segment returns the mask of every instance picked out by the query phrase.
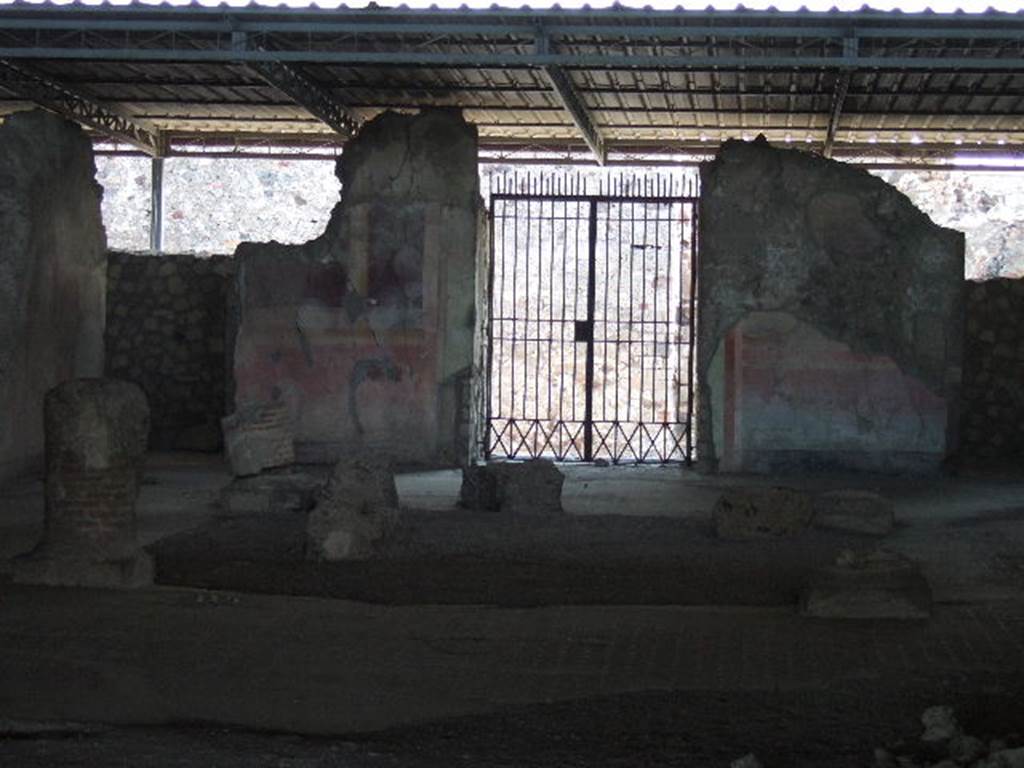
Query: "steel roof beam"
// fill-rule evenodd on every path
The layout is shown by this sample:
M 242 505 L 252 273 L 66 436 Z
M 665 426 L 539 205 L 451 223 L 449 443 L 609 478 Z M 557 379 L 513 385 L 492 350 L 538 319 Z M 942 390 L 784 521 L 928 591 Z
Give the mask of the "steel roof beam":
M 257 6 L 230 8 L 230 15 L 242 17 L 249 16 L 262 18 L 297 17 L 316 19 L 345 17 L 356 18 L 380 18 L 382 12 L 391 17 L 403 19 L 433 18 L 440 15 L 474 19 L 490 19 L 527 18 L 531 20 L 585 16 L 593 20 L 632 18 L 647 20 L 653 18 L 706 19 L 714 23 L 729 19 L 761 20 L 775 18 L 801 21 L 818 20 L 844 22 L 853 17 L 859 20 L 893 24 L 894 13 L 890 11 L 849 11 L 712 10 L 677 10 L 655 11 L 645 8 L 588 9 L 582 12 L 557 8 L 502 8 L 498 10 L 473 10 L 461 14 L 432 8 L 374 9 L 341 7 L 328 9 L 308 8 L 281 9 Z M 36 5 L 24 4 L 16 8 L 20 15 L 57 15 L 154 16 L 181 15 L 183 9 L 139 4 L 126 7 L 105 7 L 99 10 L 84 5 Z M 1021 18 L 1016 12 L 985 11 L 981 12 L 913 13 L 901 14 L 904 19 L 915 22 L 1001 24 Z M 187 14 L 222 18 L 225 13 L 224 5 L 188 6 Z
M 971 72 L 1024 72 L 1024 57 L 1018 56 L 1004 58 L 960 56 L 955 57 L 866 55 L 856 57 L 811 55 L 664 55 L 604 53 L 590 54 L 559 53 L 551 54 L 486 52 L 481 53 L 433 52 L 405 50 L 359 51 L 343 50 L 256 50 L 234 51 L 226 47 L 204 49 L 190 48 L 106 48 L 6 46 L 0 48 L 0 59 L 36 59 L 69 60 L 248 63 L 255 62 L 312 63 L 347 65 L 502 68 L 538 68 L 558 66 L 568 69 L 600 69 L 629 68 L 670 71 L 704 70 L 733 71 L 749 70 L 841 68 L 846 67 L 886 70 L 925 70 Z
M 604 139 L 586 105 L 571 78 L 561 66 L 549 65 L 542 69 L 562 105 L 571 118 L 599 165 L 605 165 L 606 153 Z M 549 47 L 548 38 L 542 34 L 537 37 L 535 44 L 538 54 L 547 54 Z
M 408 93 L 411 89 L 429 94 L 426 98 L 442 98 L 454 95 L 471 94 L 497 94 L 550 93 L 550 86 L 519 83 L 484 85 L 461 84 L 456 85 L 416 82 L 398 85 L 373 81 L 345 82 L 333 82 L 334 89 L 350 89 L 380 93 Z M 660 86 L 642 87 L 624 84 L 620 86 L 576 86 L 581 94 L 611 94 L 688 95 L 703 97 L 741 96 L 769 100 L 788 100 L 795 95 L 811 99 L 820 95 L 817 90 L 794 94 L 775 85 L 771 86 L 774 90 L 743 90 L 731 87 L 715 88 L 706 86 L 687 88 Z M 847 95 L 851 97 L 872 97 L 882 95 L 889 97 L 984 97 L 1009 96 L 1004 90 L 985 90 L 962 86 L 946 88 L 933 88 L 918 90 L 904 88 L 893 90 L 888 88 L 883 92 L 862 87 L 850 88 Z M 191 79 L 169 78 L 159 80 L 160 87 L 210 87 L 238 89 L 267 89 L 265 81 L 257 82 L 201 78 Z M 68 78 L 65 73 L 61 80 L 72 87 L 87 86 L 91 88 L 116 89 L 153 86 L 153 79 L 106 79 L 95 76 Z M 208 103 L 240 103 L 248 105 L 264 105 L 273 103 L 240 98 L 236 100 L 216 99 Z M 154 102 L 178 102 L 179 98 L 147 96 L 133 101 Z M 515 109 L 517 107 L 488 105 L 489 109 Z M 664 107 L 661 111 L 676 111 Z M 352 103 L 351 107 L 372 105 L 359 105 Z
M 156 158 L 166 153 L 166 142 L 161 132 L 149 129 L 113 106 L 103 104 L 87 95 L 76 91 L 57 81 L 20 64 L 0 59 L 0 87 L 21 98 L 34 103 L 43 108 L 103 133 L 115 140 L 129 144 Z
M 822 155 L 827 158 L 832 156 L 836 136 L 841 118 L 844 104 L 853 71 L 845 70 L 838 74 L 832 99 L 826 136 L 822 151 Z
M 838 73 L 833 91 L 825 140 L 822 149 L 822 155 L 828 159 L 832 156 L 835 140 L 853 73 L 853 69 L 842 69 Z M 858 39 L 851 35 L 844 42 L 844 56 L 856 59 L 858 52 Z
M 275 59 L 247 61 L 246 66 L 298 105 L 346 139 L 350 138 L 358 131 L 359 120 L 349 108 L 334 98 L 332 94 L 292 65 Z M 250 49 L 248 39 L 244 32 L 235 32 L 232 36 L 232 45 L 240 54 L 253 50 L 266 53 L 265 49 L 260 48 Z
M 661 23 L 640 25 L 621 23 L 636 16 L 593 14 L 589 24 L 573 23 L 574 14 L 548 14 L 532 10 L 527 20 L 518 14 L 502 12 L 499 16 L 474 16 L 472 21 L 449 21 L 453 14 L 444 12 L 383 21 L 377 16 L 339 21 L 340 10 L 332 10 L 327 18 L 311 15 L 312 21 L 296 21 L 294 17 L 305 15 L 297 8 L 287 20 L 265 13 L 246 14 L 244 9 L 234 9 L 211 20 L 198 8 L 191 8 L 170 18 L 165 15 L 150 19 L 141 7 L 123 11 L 105 10 L 102 17 L 89 16 L 89 10 L 78 7 L 68 9 L 47 5 L 37 12 L 12 12 L 0 17 L 0 30 L 156 32 L 227 34 L 238 31 L 271 34 L 362 34 L 489 35 L 532 39 L 540 22 L 547 36 L 642 38 L 714 37 L 718 39 L 754 38 L 833 39 L 840 43 L 855 24 L 858 37 L 880 39 L 989 39 L 1008 40 L 1024 38 L 1024 20 L 1018 15 L 943 19 L 939 14 L 917 19 L 911 15 L 904 24 L 894 23 L 892 17 L 881 17 L 888 23 L 875 25 L 879 18 L 863 14 L 847 14 L 840 18 L 810 14 L 794 16 L 776 13 L 738 17 L 767 23 L 755 25 L 722 24 L 721 20 L 734 17 L 721 11 L 709 16 L 678 14 L 654 15 Z M 782 25 L 770 23 L 778 19 L 811 21 L 807 24 Z M 707 18 L 713 24 L 693 24 L 693 20 Z M 524 20 L 510 23 L 509 17 Z

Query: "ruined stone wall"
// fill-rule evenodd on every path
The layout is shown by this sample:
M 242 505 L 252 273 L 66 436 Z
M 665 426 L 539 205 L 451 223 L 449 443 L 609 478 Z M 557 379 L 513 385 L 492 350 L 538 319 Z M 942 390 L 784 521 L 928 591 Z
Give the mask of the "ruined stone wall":
M 409 464 L 451 464 L 466 458 L 465 429 L 459 423 L 473 359 L 476 318 L 476 263 L 479 205 L 476 132 L 456 111 L 434 110 L 415 115 L 385 114 L 366 124 L 348 146 L 337 167 L 343 194 L 323 235 L 302 246 L 244 243 L 236 250 L 238 325 L 234 371 L 236 405 L 283 400 L 289 406 L 296 429 L 296 447 L 301 460 L 327 460 L 344 455 L 378 452 Z
M 961 458 L 968 462 L 985 462 L 1002 458 L 1020 459 L 1024 454 L 1024 279 L 999 279 L 967 284 L 967 333 L 965 347 L 961 439 Z
M 227 291 L 234 272 L 234 261 L 228 257 L 197 258 L 191 255 L 155 255 L 110 253 L 108 264 L 107 324 L 106 335 L 106 376 L 136 383 L 146 394 L 150 407 L 151 448 L 183 450 L 217 450 L 221 444 L 220 420 L 226 415 L 227 379 L 226 343 Z
M 700 236 L 698 382 L 700 403 L 698 433 L 698 457 L 710 468 L 761 471 L 816 468 L 850 468 L 880 470 L 934 469 L 956 448 L 963 334 L 964 236 L 936 226 L 900 192 L 864 171 L 800 151 L 776 149 L 760 141 L 725 143 L 716 159 L 702 169 Z
M 43 397 L 49 389 L 68 378 L 102 375 L 105 290 L 105 237 L 100 213 L 101 189 L 96 182 L 91 142 L 80 128 L 47 113 L 35 111 L 7 116 L 0 130 L 0 284 L 0 479 L 41 464 L 43 449 Z

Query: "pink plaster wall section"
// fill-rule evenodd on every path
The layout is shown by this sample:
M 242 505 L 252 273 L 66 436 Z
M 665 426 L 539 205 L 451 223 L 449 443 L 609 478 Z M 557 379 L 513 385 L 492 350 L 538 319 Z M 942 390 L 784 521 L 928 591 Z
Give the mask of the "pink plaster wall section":
M 787 451 L 834 453 L 934 454 L 938 459 L 944 454 L 947 404 L 915 377 L 904 372 L 888 356 L 857 353 L 845 344 L 829 339 L 808 325 L 784 313 L 753 313 L 731 329 L 724 342 L 726 379 L 723 468 L 731 471 L 748 469 L 758 452 Z

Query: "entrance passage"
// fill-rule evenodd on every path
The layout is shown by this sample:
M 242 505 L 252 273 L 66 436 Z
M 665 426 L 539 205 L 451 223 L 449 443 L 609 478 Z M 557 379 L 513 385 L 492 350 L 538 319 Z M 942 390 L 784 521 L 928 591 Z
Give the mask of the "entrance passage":
M 486 452 L 489 457 L 514 458 L 547 457 L 562 461 L 687 462 L 692 458 L 693 358 L 697 212 L 696 182 L 665 178 L 621 179 L 602 184 L 598 194 L 588 194 L 584 178 L 495 180 L 491 196 L 492 251 L 489 404 Z

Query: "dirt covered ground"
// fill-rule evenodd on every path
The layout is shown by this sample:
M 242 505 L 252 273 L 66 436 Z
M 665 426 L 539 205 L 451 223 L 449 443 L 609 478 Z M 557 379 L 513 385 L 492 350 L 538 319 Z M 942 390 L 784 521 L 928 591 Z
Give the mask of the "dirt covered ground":
M 401 728 L 344 740 L 224 730 L 196 725 L 158 728 L 62 729 L 36 733 L 8 722 L 0 744 L 0 764 L 27 768 L 121 766 L 144 768 L 188 766 L 304 768 L 327 766 L 374 768 L 386 766 L 471 766 L 483 768 L 598 766 L 717 768 L 753 751 L 768 768 L 870 768 L 874 746 L 902 741 L 912 744 L 920 734 L 919 714 L 935 702 L 954 705 L 964 729 L 983 738 L 1004 738 L 1024 729 L 1024 678 L 971 676 L 928 680 L 864 681 L 833 689 L 780 692 L 653 692 L 546 704 Z

